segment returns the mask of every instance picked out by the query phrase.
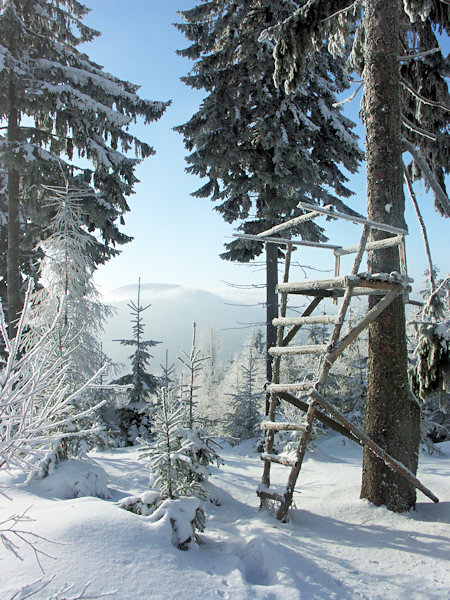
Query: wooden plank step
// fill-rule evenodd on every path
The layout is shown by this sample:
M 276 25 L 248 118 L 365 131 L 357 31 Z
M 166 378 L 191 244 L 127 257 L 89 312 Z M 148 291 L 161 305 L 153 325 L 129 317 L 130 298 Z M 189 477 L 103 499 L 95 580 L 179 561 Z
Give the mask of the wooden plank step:
M 279 422 L 267 421 L 260 424 L 260 428 L 263 430 L 280 431 L 305 431 L 305 426 L 297 423 Z
M 337 320 L 337 315 L 317 315 L 319 316 L 296 317 L 284 317 L 276 318 L 271 321 L 274 326 L 294 326 L 308 324 L 335 324 Z
M 263 490 L 258 488 L 256 494 L 261 498 L 272 500 L 280 502 L 284 502 L 285 499 L 284 496 L 276 492 L 274 492 L 267 490 Z
M 271 356 L 291 355 L 312 354 L 324 353 L 327 349 L 327 345 L 324 344 L 320 345 L 313 345 L 297 346 L 275 347 L 271 347 L 268 352 Z
M 333 290 L 340 291 L 350 285 L 354 288 L 382 290 L 391 290 L 399 285 L 403 285 L 401 281 L 391 281 L 375 276 L 371 278 L 370 276 L 345 275 L 328 279 L 314 280 L 306 280 L 298 282 L 294 282 L 280 283 L 277 287 L 278 293 L 303 293 L 312 292 L 331 291 Z
M 260 456 L 261 460 L 275 463 L 290 467 L 295 467 L 297 464 L 297 460 L 295 459 L 283 457 L 274 454 L 262 453 Z
M 270 393 L 271 392 L 289 392 L 306 391 L 311 389 L 315 384 L 311 382 L 297 382 L 299 383 L 270 384 L 266 386 L 266 391 Z
M 347 286 L 349 277 L 345 276 L 333 277 L 335 278 L 316 280 L 307 280 L 299 282 L 293 282 L 281 283 L 277 285 L 277 291 L 280 293 L 296 292 L 308 290 L 322 290 L 333 288 L 341 288 Z

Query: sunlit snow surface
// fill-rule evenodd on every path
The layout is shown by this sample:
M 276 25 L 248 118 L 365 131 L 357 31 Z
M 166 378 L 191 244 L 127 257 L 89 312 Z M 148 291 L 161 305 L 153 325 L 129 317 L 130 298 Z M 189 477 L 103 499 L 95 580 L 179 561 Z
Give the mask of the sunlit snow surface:
M 262 463 L 250 443 L 223 452 L 225 467 L 214 469 L 213 494 L 222 505 L 207 504 L 207 529 L 202 535 L 203 545 L 186 552 L 178 550 L 171 544 L 171 529 L 167 519 L 153 524 L 148 517 L 138 516 L 119 508 L 117 503 L 121 498 L 146 491 L 148 477 L 146 470 L 137 460 L 137 451 L 133 449 L 91 454 L 95 463 L 108 471 L 110 499 L 87 497 L 66 500 L 68 476 L 20 487 L 18 479 L 3 473 L 0 479 L 12 501 L 0 497 L 0 520 L 28 509 L 35 522 L 25 524 L 27 528 L 65 546 L 41 542 L 40 547 L 57 558 L 41 558 L 47 576 L 56 575 L 51 585 L 32 598 L 45 599 L 66 583 L 74 584 L 73 597 L 90 580 L 89 592 L 93 595 L 115 590 L 117 600 L 259 599 L 264 600 L 364 599 L 369 600 L 448 600 L 450 577 L 450 503 L 449 499 L 450 443 L 440 445 L 445 457 L 421 455 L 420 478 L 442 500 L 436 506 L 419 492 L 417 510 L 406 514 L 394 514 L 359 499 L 361 471 L 361 450 L 356 446 L 339 438 L 327 438 L 305 462 L 297 488 L 296 506 L 287 525 L 279 523 L 268 512 L 259 512 L 255 490 L 260 480 Z M 41 574 L 32 552 L 22 547 L 23 562 L 0 546 L 0 599 L 7 600 L 22 586 L 39 578 Z M 286 482 L 288 469 L 274 466 L 274 485 Z

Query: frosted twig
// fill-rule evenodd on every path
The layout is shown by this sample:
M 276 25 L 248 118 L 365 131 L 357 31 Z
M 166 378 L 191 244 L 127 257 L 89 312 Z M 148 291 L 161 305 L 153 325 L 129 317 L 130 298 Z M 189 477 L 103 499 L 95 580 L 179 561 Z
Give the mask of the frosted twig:
M 403 137 L 402 140 L 406 150 L 411 153 L 415 161 L 420 168 L 424 176 L 435 195 L 437 201 L 443 212 L 448 216 L 450 216 L 450 202 L 448 197 L 437 180 L 428 164 L 416 146 Z
M 449 284 L 450 280 L 450 275 L 447 275 L 445 278 L 438 287 L 434 291 L 427 300 L 423 308 L 423 314 L 426 314 L 427 312 L 431 312 L 430 308 L 434 299 L 434 297 L 438 295 L 443 288 Z
M 432 106 L 439 108 L 445 111 L 450 112 L 450 107 L 443 104 L 426 98 L 419 93 L 402 77 L 400 80 L 401 85 L 406 89 L 417 99 L 423 103 Z
M 220 282 L 224 283 L 229 286 L 236 289 L 259 289 L 264 288 L 267 286 L 264 284 L 233 284 L 233 283 L 222 280 Z
M 88 582 L 79 594 L 69 598 L 66 594 L 75 588 L 73 585 L 66 586 L 57 591 L 49 600 L 98 600 L 116 595 L 117 590 L 108 592 L 98 595 L 85 595 L 90 583 Z M 46 580 L 41 579 L 31 584 L 27 585 L 13 595 L 9 600 L 27 600 L 44 589 L 54 580 L 55 576 L 52 576 L 50 579 Z
M 430 285 L 431 293 L 434 294 L 435 286 L 434 276 L 433 271 L 433 265 L 431 256 L 431 252 L 426 229 L 418 204 L 412 185 L 412 183 L 405 165 L 403 165 L 404 171 L 404 176 L 407 186 L 410 197 L 412 202 L 420 225 L 424 242 L 425 248 L 429 269 Z
M 23 587 L 14 594 L 9 600 L 25 600 L 29 598 L 35 594 L 41 591 L 50 584 L 53 580 L 55 576 L 53 576 L 47 580 L 40 579 L 36 581 Z
M 343 100 L 339 102 L 335 103 L 333 103 L 333 107 L 339 107 L 353 100 L 361 88 L 364 86 L 364 82 L 361 82 L 358 86 L 356 90 L 349 96 Z
M 404 60 L 409 60 L 419 58 L 442 51 L 443 49 L 442 47 L 438 47 L 426 51 L 414 54 L 410 54 L 401 56 L 399 56 L 399 60 L 406 61 Z
M 19 523 L 35 521 L 27 515 L 28 509 L 20 515 L 12 515 L 0 523 L 0 540 L 3 544 L 5 548 L 20 560 L 23 560 L 18 542 L 21 542 L 32 550 L 35 556 L 38 565 L 42 573 L 45 573 L 40 560 L 43 556 L 48 558 L 55 559 L 55 557 L 47 553 L 36 545 L 40 541 L 55 544 L 64 545 L 63 543 L 55 542 L 35 533 L 21 529 L 17 527 Z
M 437 139 L 438 139 L 436 135 L 421 128 L 415 125 L 408 119 L 403 115 L 402 118 L 402 122 L 405 127 L 417 134 L 433 141 L 437 141 Z
M 344 8 L 321 20 L 320 22 L 326 22 L 334 18 L 339 15 L 348 11 L 360 4 L 360 0 L 357 0 L 354 2 L 349 6 Z

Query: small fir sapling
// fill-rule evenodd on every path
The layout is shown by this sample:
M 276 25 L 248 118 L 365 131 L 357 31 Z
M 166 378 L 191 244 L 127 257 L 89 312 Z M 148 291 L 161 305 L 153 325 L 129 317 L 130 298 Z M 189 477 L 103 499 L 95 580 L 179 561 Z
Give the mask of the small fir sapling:
M 203 531 L 205 522 L 204 512 L 201 501 L 207 497 L 201 482 L 210 475 L 207 468 L 195 461 L 195 441 L 185 432 L 191 432 L 183 427 L 185 415 L 184 407 L 175 400 L 172 391 L 161 388 L 158 393 L 162 396 L 154 416 L 154 429 L 155 439 L 150 442 L 141 438 L 140 458 L 146 462 L 150 470 L 150 484 L 157 491 L 157 495 L 147 492 L 138 497 L 126 498 L 120 503 L 122 507 L 138 514 L 151 514 L 153 520 L 158 520 L 168 514 L 173 533 L 173 542 L 179 548 L 185 550 L 196 537 L 195 530 Z
M 260 435 L 260 426 L 265 398 L 264 386 L 265 382 L 265 348 L 259 343 L 262 333 L 256 330 L 245 342 L 240 356 L 236 358 L 230 366 L 224 382 L 224 396 L 228 404 L 226 433 L 235 443 Z
M 199 387 L 196 383 L 197 377 L 203 368 L 204 361 L 210 358 L 201 355 L 201 351 L 196 347 L 196 324 L 194 321 L 193 326 L 192 344 L 191 349 L 189 354 L 182 350 L 182 356 L 178 356 L 178 359 L 186 369 L 188 374 L 188 383 L 183 385 L 182 392 L 182 401 L 186 403 L 187 409 L 187 419 L 188 427 L 192 430 L 194 423 L 194 412 L 197 396 L 196 392 Z
M 143 339 L 144 329 L 144 324 L 142 315 L 151 305 L 142 306 L 140 302 L 141 285 L 139 277 L 138 285 L 137 304 L 132 301 L 127 305 L 130 309 L 133 335 L 131 339 L 114 340 L 125 346 L 130 346 L 136 349 L 130 357 L 131 363 L 131 372 L 114 381 L 113 384 L 128 385 L 127 404 L 118 410 L 121 428 L 127 445 L 133 445 L 138 437 L 145 438 L 150 434 L 151 427 L 150 423 L 152 404 L 151 398 L 160 384 L 158 378 L 148 372 L 147 368 L 152 357 L 147 349 L 153 347 L 161 342 Z
M 197 405 L 197 391 L 202 387 L 197 382 L 205 364 L 210 358 L 209 356 L 202 356 L 201 350 L 197 348 L 196 341 L 196 324 L 194 321 L 191 350 L 189 354 L 182 350 L 182 356 L 178 356 L 178 358 L 187 371 L 188 378 L 188 382 L 181 387 L 181 404 L 185 406 L 186 413 L 185 422 L 185 435 L 188 436 L 191 442 L 192 461 L 200 463 L 204 467 L 216 463 L 218 467 L 223 462 L 213 446 L 219 446 L 215 440 L 209 434 L 204 419 L 199 419 L 196 411 Z M 198 473 L 192 476 L 200 481 Z
M 150 470 L 150 487 L 156 488 L 139 496 L 124 499 L 121 503 L 122 507 L 138 514 L 151 515 L 151 519 L 156 521 L 168 515 L 172 530 L 173 543 L 181 550 L 188 549 L 192 541 L 199 541 L 195 531 L 204 531 L 205 519 L 202 501 L 208 498 L 208 492 L 205 486 L 210 473 L 209 465 L 214 462 L 220 465 L 221 459 L 209 444 L 209 438 L 193 427 L 194 420 L 193 413 L 186 409 L 186 405 L 175 397 L 172 380 L 174 372 L 173 365 L 170 366 L 166 352 L 166 363 L 163 369 L 163 384 L 158 390 L 158 405 L 154 414 L 153 431 L 154 436 L 151 441 L 140 439 L 140 458 L 146 462 Z M 196 368 L 190 386 L 192 393 L 191 399 L 193 403 Z M 196 361 L 195 335 L 191 354 Z

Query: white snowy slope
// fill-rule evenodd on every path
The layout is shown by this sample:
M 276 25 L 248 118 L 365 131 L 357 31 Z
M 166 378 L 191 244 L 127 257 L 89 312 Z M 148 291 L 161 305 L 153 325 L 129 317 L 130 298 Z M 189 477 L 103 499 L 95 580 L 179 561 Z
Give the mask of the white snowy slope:
M 406 514 L 394 514 L 359 499 L 361 468 L 361 450 L 353 444 L 336 437 L 320 441 L 314 454 L 309 454 L 298 482 L 297 506 L 287 524 L 278 523 L 268 512 L 259 512 L 255 490 L 260 479 L 262 463 L 250 443 L 223 452 L 226 466 L 214 470 L 212 485 L 221 506 L 207 503 L 207 529 L 202 535 L 203 543 L 197 550 L 181 551 L 172 546 L 170 524 L 166 521 L 151 524 L 149 519 L 120 509 L 116 504 L 121 497 L 146 491 L 147 471 L 137 460 L 137 451 L 132 449 L 92 454 L 92 461 L 107 470 L 110 499 L 84 497 L 65 499 L 70 482 L 78 478 L 78 492 L 88 491 L 90 483 L 79 483 L 87 473 L 73 463 L 60 469 L 49 479 L 20 488 L 20 478 L 1 473 L 0 485 L 10 487 L 7 491 L 12 501 L 0 498 L 0 521 L 27 508 L 34 521 L 23 526 L 62 545 L 40 542 L 40 547 L 57 558 L 41 558 L 46 577 L 55 576 L 51 585 L 31 598 L 45 600 L 66 583 L 74 584 L 74 590 L 64 597 L 72 598 L 90 581 L 91 595 L 117 590 L 113 598 L 120 600 L 187 600 L 193 599 L 266 600 L 364 599 L 369 600 L 448 600 L 450 579 L 450 503 L 449 499 L 450 443 L 440 444 L 445 456 L 421 455 L 420 478 L 442 500 L 436 506 L 419 492 L 417 510 Z M 22 586 L 39 578 L 41 574 L 32 552 L 21 546 L 22 562 L 0 545 L 0 599 L 7 600 Z M 285 483 L 288 469 L 276 466 L 273 470 L 275 485 Z M 97 491 L 104 492 L 104 484 L 98 471 Z

